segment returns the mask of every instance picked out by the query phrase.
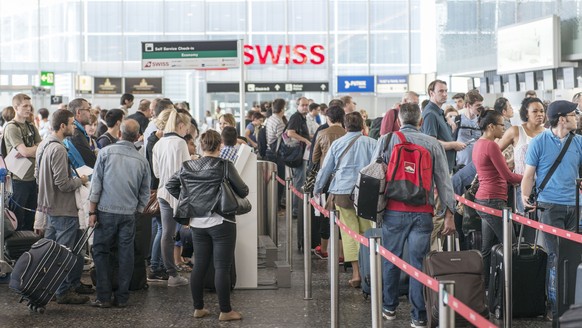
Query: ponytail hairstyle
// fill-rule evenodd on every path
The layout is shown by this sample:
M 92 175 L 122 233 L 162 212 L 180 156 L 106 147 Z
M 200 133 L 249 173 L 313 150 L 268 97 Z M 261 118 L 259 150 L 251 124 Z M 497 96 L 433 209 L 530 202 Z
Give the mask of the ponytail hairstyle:
M 494 110 L 484 110 L 486 111 L 482 111 L 480 116 L 479 117 L 478 124 L 481 131 L 485 131 L 490 124 L 497 124 L 498 120 L 504 116 L 500 113 Z
M 190 118 L 191 117 L 186 114 L 182 113 L 178 113 L 178 111 L 174 109 L 170 109 L 168 114 L 167 121 L 163 129 L 164 133 L 168 133 L 177 132 L 178 125 L 181 123 L 185 125 L 185 126 L 189 126 L 190 122 Z

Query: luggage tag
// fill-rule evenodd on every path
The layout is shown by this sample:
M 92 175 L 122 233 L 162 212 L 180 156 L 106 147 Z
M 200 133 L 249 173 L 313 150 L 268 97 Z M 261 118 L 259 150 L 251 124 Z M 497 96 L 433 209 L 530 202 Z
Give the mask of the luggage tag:
M 325 207 L 326 199 L 326 194 L 321 194 L 318 200 L 318 204 L 323 207 Z M 314 213 L 316 217 L 318 217 L 322 216 L 320 211 L 316 208 L 314 208 Z

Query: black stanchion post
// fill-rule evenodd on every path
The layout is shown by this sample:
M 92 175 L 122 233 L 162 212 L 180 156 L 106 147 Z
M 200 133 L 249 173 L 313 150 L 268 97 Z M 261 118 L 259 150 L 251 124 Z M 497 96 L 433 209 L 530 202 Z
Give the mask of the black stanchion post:
M 513 233 L 512 216 L 511 208 L 505 207 L 503 210 L 503 246 L 504 286 L 504 302 L 503 315 L 504 327 L 511 328 L 512 324 L 512 248 L 513 238 L 512 240 Z

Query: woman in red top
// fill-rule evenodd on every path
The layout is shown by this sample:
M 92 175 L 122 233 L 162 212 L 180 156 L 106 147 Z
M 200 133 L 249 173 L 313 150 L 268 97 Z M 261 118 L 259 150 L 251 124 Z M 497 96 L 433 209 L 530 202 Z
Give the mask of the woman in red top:
M 479 188 L 475 196 L 475 202 L 488 208 L 501 209 L 507 206 L 507 184 L 517 184 L 521 182 L 522 176 L 511 172 L 500 149 L 495 140 L 502 137 L 504 132 L 504 120 L 502 114 L 495 111 L 489 110 L 482 113 L 478 123 L 481 131 L 482 135 L 474 145 L 473 154 L 473 159 L 477 172 L 479 183 Z M 485 284 L 487 286 L 489 278 L 489 271 L 491 250 L 494 245 L 502 241 L 502 221 L 499 217 L 483 212 L 478 212 L 482 220 L 482 246 L 481 250 L 484 262 Z

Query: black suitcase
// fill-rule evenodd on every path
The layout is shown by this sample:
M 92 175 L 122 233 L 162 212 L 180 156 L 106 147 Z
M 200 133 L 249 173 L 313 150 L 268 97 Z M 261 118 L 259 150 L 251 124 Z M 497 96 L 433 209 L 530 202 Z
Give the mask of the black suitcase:
M 547 260 L 547 254 L 544 250 L 529 243 L 525 243 L 518 245 L 513 245 L 512 250 L 513 281 L 512 282 L 512 302 L 513 318 L 528 317 L 536 317 L 545 314 L 546 310 L 545 283 Z M 489 309 L 497 319 L 502 318 L 503 308 L 504 282 L 503 253 L 503 244 L 498 244 L 492 247 L 491 256 L 490 278 L 488 290 L 489 304 Z
M 466 236 L 465 241 L 466 241 L 467 249 L 472 249 L 476 250 L 481 251 L 482 243 L 482 231 L 474 230 L 470 230 Z
M 577 328 L 582 327 L 582 304 L 576 304 L 571 306 L 569 310 L 564 313 L 559 319 L 559 326 L 562 328 Z
M 5 253 L 8 259 L 12 261 L 18 260 L 20 256 L 29 250 L 31 246 L 41 239 L 37 234 L 32 231 L 24 231 L 15 231 L 10 237 L 5 239 Z
M 79 242 L 72 251 L 54 241 L 43 238 L 33 244 L 31 249 L 23 254 L 16 263 L 11 274 L 11 279 L 8 286 L 22 296 L 19 302 L 26 301 L 30 310 L 43 313 L 46 306 L 76 263 L 79 252 L 83 245 L 92 233 L 92 229 L 87 229 Z
M 434 251 L 429 252 L 424 260 L 423 267 L 423 271 L 428 275 L 438 280 L 450 280 L 455 281 L 455 297 L 478 313 L 487 318 L 489 311 L 485 302 L 485 290 L 483 272 L 483 259 L 480 252 L 475 250 L 469 250 L 465 251 L 454 251 L 450 252 Z M 428 287 L 424 287 L 424 296 L 428 321 L 428 327 L 437 327 L 439 320 L 439 314 L 438 310 L 439 306 L 438 294 Z M 458 327 L 465 326 L 469 326 L 469 322 L 458 314 L 455 314 L 455 325 Z M 451 265 L 454 261 L 455 265 Z

